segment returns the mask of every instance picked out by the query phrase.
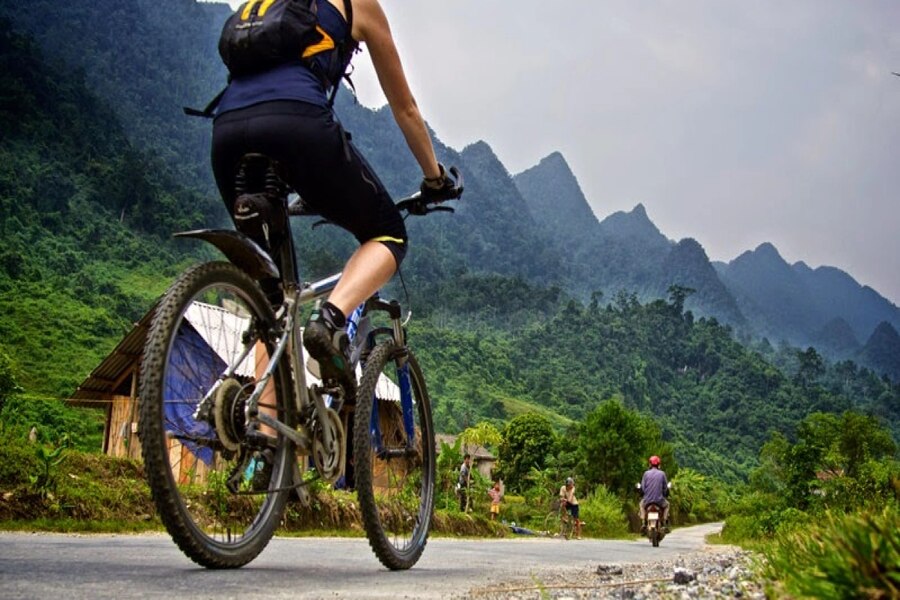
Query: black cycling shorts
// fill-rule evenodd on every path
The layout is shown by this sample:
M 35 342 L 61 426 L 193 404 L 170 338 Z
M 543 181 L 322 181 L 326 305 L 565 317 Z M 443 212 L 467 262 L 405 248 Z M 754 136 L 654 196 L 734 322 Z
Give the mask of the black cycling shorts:
M 230 215 L 233 211 L 235 177 L 241 156 L 248 153 L 261 153 L 281 163 L 288 184 L 301 195 L 307 207 L 329 221 L 351 232 L 360 243 L 375 240 L 383 243 L 392 252 L 398 267 L 406 254 L 408 239 L 403 219 L 383 184 L 349 139 L 328 108 L 297 101 L 271 101 L 222 114 L 214 120 L 211 157 L 215 180 Z

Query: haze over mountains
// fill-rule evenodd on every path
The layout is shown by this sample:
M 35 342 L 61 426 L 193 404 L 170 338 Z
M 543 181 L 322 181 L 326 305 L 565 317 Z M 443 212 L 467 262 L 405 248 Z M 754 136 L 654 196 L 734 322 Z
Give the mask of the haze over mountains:
M 643 206 L 597 218 L 562 154 L 553 153 L 528 170 L 512 176 L 486 142 L 476 141 L 460 152 L 436 143 L 440 160 L 460 166 L 466 176 L 467 192 L 454 217 L 409 221 L 413 245 L 406 268 L 412 281 L 431 281 L 467 271 L 521 278 L 543 286 L 556 286 L 584 300 L 601 291 L 607 301 L 622 293 L 634 293 L 641 300 L 666 297 L 672 284 L 696 290 L 686 305 L 699 316 L 710 316 L 731 325 L 738 334 L 805 346 L 812 343 L 831 359 L 851 358 L 900 379 L 900 309 L 871 288 L 861 286 L 848 274 L 829 266 L 812 269 L 802 262 L 789 265 L 771 244 L 763 244 L 726 263 L 711 263 L 699 239 L 670 240 L 657 228 Z M 107 7 L 106 22 L 116 24 L 112 29 L 94 27 L 97 7 L 89 3 L 59 3 L 37 0 L 28 11 L 2 7 L 0 13 L 35 36 L 48 56 L 80 68 L 91 89 L 108 104 L 136 148 L 151 151 L 194 189 L 212 195 L 207 156 L 209 125 L 180 115 L 181 104 L 201 106 L 222 87 L 226 75 L 214 52 L 219 28 L 229 9 L 223 5 L 171 0 L 162 12 L 157 0 L 132 0 Z M 354 103 L 350 93 L 340 93 L 337 108 L 340 118 L 394 195 L 411 192 L 420 176 L 388 109 L 371 110 Z M 347 240 L 325 242 L 332 258 L 320 260 L 322 271 L 338 264 Z M 210 225 L 224 221 L 224 210 L 207 215 Z
M 797 345 L 815 345 L 831 359 L 857 359 L 868 365 L 871 352 L 861 352 L 865 344 L 891 345 L 892 335 L 900 325 L 900 309 L 870 287 L 860 285 L 849 274 L 828 265 L 813 269 L 801 261 L 789 266 L 771 243 L 765 243 L 727 263 L 710 262 L 699 242 L 688 237 L 676 243 L 666 238 L 652 222 L 640 203 L 629 213 L 617 212 L 600 221 L 592 212 L 563 156 L 555 152 L 513 179 L 534 213 L 569 251 L 567 258 L 575 289 L 601 289 L 611 294 L 623 290 L 636 292 L 642 298 L 662 297 L 669 286 L 675 284 L 696 289 L 686 306 L 733 325 L 737 330 Z M 896 367 L 886 369 L 882 363 L 880 371 L 896 373 Z

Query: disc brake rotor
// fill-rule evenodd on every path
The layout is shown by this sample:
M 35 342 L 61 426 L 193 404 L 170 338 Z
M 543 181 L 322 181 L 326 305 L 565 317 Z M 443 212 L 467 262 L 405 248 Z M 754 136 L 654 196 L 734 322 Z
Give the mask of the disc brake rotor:
M 336 482 L 340 475 L 345 453 L 344 430 L 340 417 L 337 412 L 331 409 L 326 409 L 324 414 L 317 414 L 313 428 L 313 449 L 312 454 L 315 467 L 322 478 L 330 483 Z M 325 441 L 325 428 L 328 428 L 332 442 L 327 445 Z
M 243 385 L 235 379 L 229 378 L 224 381 L 216 392 L 213 412 L 216 432 L 221 443 L 228 450 L 237 451 L 246 430 L 246 425 L 244 411 L 246 396 Z

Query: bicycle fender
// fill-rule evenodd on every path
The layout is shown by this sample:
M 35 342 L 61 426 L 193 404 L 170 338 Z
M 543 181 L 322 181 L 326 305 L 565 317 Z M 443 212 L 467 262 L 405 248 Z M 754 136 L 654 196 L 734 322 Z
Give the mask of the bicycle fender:
M 267 252 L 243 233 L 233 230 L 218 230 L 207 229 L 176 233 L 173 237 L 182 238 L 196 238 L 210 243 L 222 252 L 229 261 L 253 278 L 257 280 L 268 278 L 280 278 L 279 269 Z

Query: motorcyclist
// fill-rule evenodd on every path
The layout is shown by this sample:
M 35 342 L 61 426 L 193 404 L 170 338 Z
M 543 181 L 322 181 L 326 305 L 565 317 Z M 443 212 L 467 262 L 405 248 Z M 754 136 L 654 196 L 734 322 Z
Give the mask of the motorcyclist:
M 664 532 L 669 533 L 668 520 L 668 508 L 669 504 L 667 500 L 668 490 L 668 481 L 665 472 L 660 469 L 660 458 L 654 455 L 649 458 L 649 467 L 643 475 L 641 483 L 640 519 L 642 524 L 641 533 L 646 535 L 646 505 L 654 504 L 661 508 L 660 520 L 664 525 Z

